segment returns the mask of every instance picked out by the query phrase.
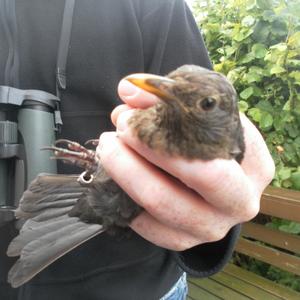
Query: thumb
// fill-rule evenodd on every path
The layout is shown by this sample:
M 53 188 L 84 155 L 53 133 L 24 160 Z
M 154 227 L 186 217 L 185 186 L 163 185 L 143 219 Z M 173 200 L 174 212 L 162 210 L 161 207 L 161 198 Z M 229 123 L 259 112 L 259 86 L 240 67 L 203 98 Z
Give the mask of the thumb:
M 154 104 L 159 100 L 156 96 L 141 89 L 136 86 L 128 81 L 124 79 L 122 80 L 121 80 L 118 86 L 118 93 L 120 97 L 125 103 L 131 107 L 138 108 L 146 108 Z

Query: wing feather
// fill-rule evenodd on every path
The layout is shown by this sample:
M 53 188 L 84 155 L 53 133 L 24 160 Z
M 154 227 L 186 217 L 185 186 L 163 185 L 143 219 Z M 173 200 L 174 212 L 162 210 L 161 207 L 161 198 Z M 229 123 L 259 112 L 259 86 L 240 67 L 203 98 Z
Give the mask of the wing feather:
M 78 218 L 68 214 L 79 200 L 84 203 L 88 192 L 88 188 L 81 186 L 77 180 L 78 176 L 72 175 L 63 175 L 41 174 L 29 185 L 27 192 L 25 191 L 20 201 L 19 207 L 16 211 L 16 217 L 22 219 L 26 220 L 18 235 L 10 244 L 7 251 L 7 256 L 20 256 L 16 263 L 9 272 L 8 277 L 8 281 L 14 287 L 18 287 L 32 278 L 38 273 L 50 264 L 62 256 L 86 241 L 103 232 L 103 225 L 85 223 Z

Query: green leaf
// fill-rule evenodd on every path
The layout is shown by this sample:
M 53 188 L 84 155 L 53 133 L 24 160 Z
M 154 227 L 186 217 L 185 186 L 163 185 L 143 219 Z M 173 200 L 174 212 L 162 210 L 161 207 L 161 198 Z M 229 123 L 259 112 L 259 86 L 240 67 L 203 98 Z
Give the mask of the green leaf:
M 260 122 L 262 114 L 261 110 L 257 108 L 252 108 L 248 110 L 248 115 L 256 122 Z
M 227 78 L 233 83 L 240 78 L 241 74 L 243 74 L 246 68 L 244 67 L 237 67 L 239 68 L 235 68 L 229 71 L 227 75 Z
M 236 49 L 233 47 L 228 46 L 226 47 L 225 48 L 225 52 L 227 56 L 228 57 L 229 57 L 233 54 L 234 54 L 237 49 Z
M 272 22 L 275 18 L 276 16 L 272 10 L 265 10 L 263 13 L 263 20 L 270 22 Z
M 278 171 L 278 174 L 281 180 L 285 180 L 290 178 L 291 176 L 291 169 L 287 167 L 285 167 L 283 168 Z
M 262 77 L 258 74 L 253 72 L 254 73 L 251 73 L 245 74 L 244 79 L 249 83 L 257 82 L 261 81 Z
M 276 44 L 270 47 L 270 49 L 271 49 L 275 50 L 274 49 L 279 51 L 282 52 L 286 51 L 288 46 L 287 45 L 286 43 L 279 43 L 277 44 Z
M 295 16 L 298 21 L 300 14 L 300 10 L 299 1 L 297 0 L 293 1 L 289 0 L 288 5 L 288 10 L 291 15 Z
M 291 124 L 286 124 L 286 126 L 285 127 L 288 133 L 291 138 L 296 138 L 299 134 L 299 129 L 294 124 L 290 123 Z
M 238 62 L 240 64 L 245 64 L 250 62 L 255 59 L 255 55 L 254 57 L 253 53 L 247 53 L 246 55 L 241 58 Z
M 252 46 L 252 52 L 256 58 L 264 58 L 267 52 L 267 50 L 264 44 L 257 43 Z
M 271 8 L 272 6 L 272 1 L 270 0 L 256 0 L 256 5 L 261 9 L 266 10 Z
M 253 96 L 260 97 L 263 95 L 263 90 L 260 88 L 256 86 L 252 86 L 253 88 Z
M 243 32 L 238 32 L 237 34 L 233 36 L 233 39 L 239 42 L 240 42 L 246 38 Z
M 241 22 L 242 25 L 248 27 L 252 26 L 255 22 L 255 18 L 253 16 L 249 15 L 245 17 L 244 17 Z
M 300 71 L 294 71 L 292 72 L 288 75 L 288 76 L 295 79 L 295 81 L 300 83 Z
M 300 223 L 292 222 L 291 221 L 289 225 L 283 225 L 279 226 L 279 230 L 289 233 L 294 234 L 299 234 L 300 232 Z
M 286 62 L 288 66 L 293 67 L 300 67 L 300 60 L 296 59 L 287 59 L 287 62 Z
M 283 21 L 281 17 L 278 17 L 273 21 L 271 29 L 271 33 L 275 36 L 277 36 L 281 37 L 286 36 L 287 30 L 288 32 L 287 24 Z
M 283 180 L 282 183 L 282 187 L 287 188 L 291 188 L 292 186 L 292 182 L 289 180 Z
M 247 99 L 253 94 L 253 88 L 251 87 L 249 87 L 247 88 L 240 93 L 240 96 L 241 98 L 246 100 Z
M 239 101 L 238 105 L 239 103 L 239 111 L 243 112 L 244 113 L 248 110 L 249 106 L 247 102 L 245 101 Z
M 291 105 L 290 101 L 288 101 L 284 104 L 283 109 L 283 111 L 290 111 L 291 110 L 291 106 L 290 103 Z
M 295 33 L 289 37 L 288 41 L 288 45 L 294 48 L 299 48 L 300 46 L 300 31 L 299 31 Z
M 212 32 L 214 32 L 219 33 L 220 29 L 220 24 L 216 23 L 208 23 L 207 25 L 207 29 L 208 29 Z
M 263 43 L 266 42 L 270 34 L 270 27 L 269 23 L 262 20 L 259 20 L 254 27 L 253 35 L 252 36 L 254 40 L 255 41 Z
M 295 172 L 292 174 L 290 179 L 293 185 L 291 186 L 295 189 L 300 190 L 300 171 L 296 172 Z
M 270 74 L 278 74 L 282 73 L 286 71 L 283 67 L 277 65 L 273 67 L 272 67 L 270 71 Z
M 300 136 L 298 137 L 294 140 L 295 145 L 300 146 Z M 300 171 L 300 166 L 299 168 L 299 173 Z
M 274 113 L 274 108 L 270 102 L 266 100 L 262 100 L 258 102 L 256 106 L 257 107 L 261 110 L 271 113 Z
M 253 33 L 253 30 L 251 29 L 244 29 L 242 30 L 237 32 L 233 37 L 233 38 L 235 41 L 240 42 L 244 40 L 248 37 Z
M 269 129 L 273 124 L 273 118 L 271 114 L 267 112 L 262 112 L 261 118 L 259 122 L 259 124 L 261 129 Z

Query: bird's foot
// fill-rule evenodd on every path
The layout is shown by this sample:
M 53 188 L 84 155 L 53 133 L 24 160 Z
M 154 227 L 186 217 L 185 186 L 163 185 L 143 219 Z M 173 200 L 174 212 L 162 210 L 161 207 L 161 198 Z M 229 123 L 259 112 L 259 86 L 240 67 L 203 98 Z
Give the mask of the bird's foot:
M 64 139 L 60 139 L 54 142 L 54 146 L 46 147 L 42 148 L 42 150 L 50 150 L 54 152 L 54 156 L 53 159 L 57 159 L 77 166 L 83 168 L 90 173 L 94 173 L 97 169 L 98 164 L 98 160 L 95 154 L 95 151 L 88 149 L 80 144 L 79 143 Z M 65 144 L 67 148 L 60 147 L 56 146 L 59 144 Z

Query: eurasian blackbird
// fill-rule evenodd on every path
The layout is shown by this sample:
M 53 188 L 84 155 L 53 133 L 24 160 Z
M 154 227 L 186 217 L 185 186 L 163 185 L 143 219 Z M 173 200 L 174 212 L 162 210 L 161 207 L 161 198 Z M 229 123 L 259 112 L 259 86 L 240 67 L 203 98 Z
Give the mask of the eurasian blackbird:
M 10 244 L 7 251 L 8 256 L 21 256 L 8 274 L 8 280 L 14 288 L 25 283 L 50 264 L 74 248 L 104 231 L 114 232 L 116 228 L 125 228 L 131 220 L 137 216 L 142 210 L 106 173 L 101 164 L 101 160 L 93 151 L 75 142 L 64 140 L 58 140 L 55 146 L 47 148 L 54 151 L 56 158 L 81 166 L 86 170 L 80 176 L 68 175 L 40 174 L 30 185 L 23 195 L 15 214 L 17 218 L 26 220 L 18 235 Z M 129 125 L 138 138 L 155 151 L 169 155 L 192 159 L 210 160 L 215 158 L 234 159 L 241 162 L 245 148 L 243 134 L 237 104 L 237 98 L 235 90 L 225 76 L 198 66 L 190 65 L 185 65 L 172 72 L 165 77 L 143 74 L 129 75 L 126 79 L 141 88 L 158 96 L 161 101 L 148 109 L 137 109 L 129 121 Z M 65 143 L 67 148 L 58 147 L 58 143 Z

